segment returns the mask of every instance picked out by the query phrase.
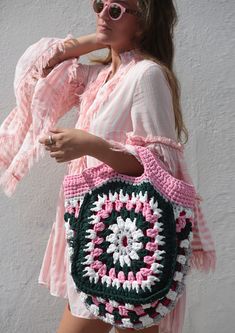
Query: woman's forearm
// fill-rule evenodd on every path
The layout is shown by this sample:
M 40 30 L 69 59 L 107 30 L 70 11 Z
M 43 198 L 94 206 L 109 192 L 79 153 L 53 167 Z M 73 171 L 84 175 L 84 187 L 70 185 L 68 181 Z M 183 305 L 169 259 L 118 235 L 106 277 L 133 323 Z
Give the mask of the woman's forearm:
M 99 49 L 105 48 L 106 47 L 102 44 L 96 42 L 96 33 L 93 33 L 88 35 L 82 36 L 78 38 L 72 38 L 64 42 L 65 47 L 65 51 L 60 57 L 61 61 L 63 61 L 71 58 L 75 58 L 93 51 Z
M 105 140 L 100 137 L 93 135 L 92 141 L 89 150 L 89 155 L 98 159 L 108 165 L 116 171 L 120 173 L 125 174 L 131 176 L 140 176 L 144 171 L 143 165 L 138 161 L 134 155 L 125 152 L 119 151 L 114 151 L 110 149 L 113 146 L 109 142 Z

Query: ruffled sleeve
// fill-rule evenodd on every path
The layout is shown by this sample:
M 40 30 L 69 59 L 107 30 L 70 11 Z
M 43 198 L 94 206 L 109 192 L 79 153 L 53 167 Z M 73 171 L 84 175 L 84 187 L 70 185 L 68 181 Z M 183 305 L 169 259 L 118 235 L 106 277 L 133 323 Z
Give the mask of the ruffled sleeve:
M 188 172 L 187 166 L 184 157 L 184 147 L 181 143 L 177 142 L 176 136 L 174 115 L 171 92 L 167 81 L 160 67 L 156 64 L 148 67 L 138 80 L 133 98 L 133 104 L 131 110 L 131 115 L 133 130 L 126 133 L 126 143 L 117 142 L 113 140 L 108 140 L 112 145 L 112 150 L 121 151 L 132 154 L 141 162 L 135 150 L 135 146 L 146 146 L 161 159 L 167 171 L 177 178 L 192 184 L 194 184 Z M 213 240 L 200 206 L 200 202 L 202 199 L 197 192 L 197 198 L 194 210 L 195 216 L 193 230 L 193 239 L 192 243 L 193 253 L 191 259 L 191 268 L 197 269 L 206 272 L 211 270 L 215 271 L 216 256 L 214 244 Z
M 72 35 L 68 35 L 65 39 L 51 38 L 43 38 L 29 47 L 19 59 L 15 70 L 14 87 L 16 102 L 16 106 L 9 114 L 0 126 L 0 183 L 6 195 L 11 196 L 15 190 L 17 184 L 25 175 L 36 161 L 45 154 L 44 148 L 39 142 L 39 138 L 48 132 L 50 127 L 53 127 L 59 119 L 73 107 L 79 104 L 79 97 L 83 92 L 87 82 L 90 69 L 90 65 L 80 64 L 76 58 L 70 59 L 61 63 L 54 67 L 47 77 L 43 78 L 43 69 L 58 49 L 63 50 L 63 42 L 72 37 Z

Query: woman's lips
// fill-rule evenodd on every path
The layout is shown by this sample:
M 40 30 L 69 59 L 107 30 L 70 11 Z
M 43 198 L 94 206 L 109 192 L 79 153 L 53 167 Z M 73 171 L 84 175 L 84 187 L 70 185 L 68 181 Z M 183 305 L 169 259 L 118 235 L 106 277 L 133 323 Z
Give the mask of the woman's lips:
M 101 30 L 111 30 L 111 29 L 104 25 L 98 25 L 98 28 Z

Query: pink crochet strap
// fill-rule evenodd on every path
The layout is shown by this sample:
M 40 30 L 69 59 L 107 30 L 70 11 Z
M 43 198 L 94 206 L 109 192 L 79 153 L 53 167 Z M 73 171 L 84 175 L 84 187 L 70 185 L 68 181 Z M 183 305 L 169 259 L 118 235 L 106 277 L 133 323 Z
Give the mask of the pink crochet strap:
M 101 164 L 95 167 L 85 169 L 82 174 L 66 175 L 63 182 L 65 198 L 70 198 L 76 196 L 80 196 L 86 192 L 100 185 L 111 178 L 120 177 L 125 181 L 137 184 L 143 181 L 146 177 L 150 179 L 153 184 L 157 187 L 166 198 L 184 206 L 192 208 L 195 203 L 195 191 L 194 186 L 174 177 L 164 169 L 163 162 L 158 158 L 146 147 L 137 146 L 137 152 L 141 160 L 144 167 L 144 173 L 139 177 L 130 176 L 118 173 L 110 167 L 104 163 Z

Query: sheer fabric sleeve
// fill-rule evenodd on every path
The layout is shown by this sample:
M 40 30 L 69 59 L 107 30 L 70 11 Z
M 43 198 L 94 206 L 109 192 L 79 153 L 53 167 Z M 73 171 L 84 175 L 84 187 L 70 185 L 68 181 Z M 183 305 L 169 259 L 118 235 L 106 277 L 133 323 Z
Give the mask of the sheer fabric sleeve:
M 19 59 L 15 70 L 14 89 L 16 100 L 16 105 L 3 122 L 0 127 L 0 183 L 6 195 L 11 196 L 15 189 L 17 184 L 29 170 L 36 161 L 45 154 L 43 146 L 39 142 L 39 137 L 47 133 L 50 127 L 54 126 L 58 120 L 74 106 L 79 104 L 79 95 L 83 92 L 87 82 L 90 69 L 89 65 L 82 64 L 75 58 L 67 60 L 54 67 L 52 71 L 45 77 L 43 77 L 43 70 L 47 63 L 57 50 L 63 48 L 63 41 L 72 37 L 72 35 L 68 35 L 65 39 L 51 38 L 47 37 L 40 40 L 27 48 L 23 55 Z

